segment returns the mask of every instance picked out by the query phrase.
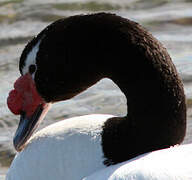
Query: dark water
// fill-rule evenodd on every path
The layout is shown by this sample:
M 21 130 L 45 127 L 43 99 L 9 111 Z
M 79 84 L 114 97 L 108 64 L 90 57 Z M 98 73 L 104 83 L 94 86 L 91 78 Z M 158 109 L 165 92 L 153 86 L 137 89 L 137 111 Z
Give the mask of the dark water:
M 190 108 L 192 104 L 191 98 L 192 98 L 192 46 L 192 0 L 148 0 L 144 1 L 140 0 L 101 0 L 93 1 L 71 0 L 70 1 L 64 0 L 45 0 L 41 1 L 37 0 L 0 0 L 0 88 L 0 180 L 4 178 L 5 173 L 15 153 L 12 144 L 12 137 L 18 122 L 18 117 L 11 114 L 7 108 L 6 103 L 7 94 L 12 87 L 14 81 L 19 76 L 18 67 L 18 63 L 19 57 L 25 44 L 35 35 L 50 23 L 55 20 L 72 15 L 86 13 L 102 11 L 108 12 L 112 12 L 136 21 L 144 26 L 166 46 L 184 82 L 186 94 Z M 122 115 L 126 113 L 125 105 L 126 101 L 119 89 L 109 80 L 105 79 L 84 93 L 68 101 L 56 104 L 48 114 L 41 128 L 53 122 L 51 119 L 55 121 L 73 116 L 94 113 L 105 113 L 117 115 Z M 190 115 L 188 115 L 188 135 L 185 142 L 191 142 L 190 129 Z

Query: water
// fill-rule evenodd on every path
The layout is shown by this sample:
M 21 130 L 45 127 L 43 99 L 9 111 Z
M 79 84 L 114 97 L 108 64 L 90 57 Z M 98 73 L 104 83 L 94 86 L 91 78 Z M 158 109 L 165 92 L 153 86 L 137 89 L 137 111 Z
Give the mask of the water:
M 18 117 L 11 114 L 6 105 L 6 99 L 9 91 L 12 87 L 14 81 L 19 76 L 18 67 L 18 63 L 19 57 L 26 43 L 35 35 L 50 23 L 55 20 L 72 15 L 86 13 L 102 11 L 112 12 L 131 19 L 138 22 L 144 26 L 157 38 L 163 43 L 168 50 L 184 82 L 185 90 L 188 101 L 188 133 L 184 143 L 192 142 L 191 131 L 192 99 L 192 50 L 192 0 L 148 0 L 144 1 L 140 0 L 99 0 L 95 1 L 71 0 L 46 0 L 42 1 L 36 0 L 0 0 L 0 85 L 0 173 L 0 180 L 4 179 L 5 173 L 15 153 L 12 144 L 12 138 L 18 122 Z M 41 128 L 53 122 L 51 119 L 55 121 L 73 116 L 94 113 L 107 113 L 117 115 L 122 115 L 126 113 L 126 99 L 115 84 L 111 81 L 106 79 L 98 83 L 98 84 L 82 94 L 68 101 L 56 104 L 47 115 Z

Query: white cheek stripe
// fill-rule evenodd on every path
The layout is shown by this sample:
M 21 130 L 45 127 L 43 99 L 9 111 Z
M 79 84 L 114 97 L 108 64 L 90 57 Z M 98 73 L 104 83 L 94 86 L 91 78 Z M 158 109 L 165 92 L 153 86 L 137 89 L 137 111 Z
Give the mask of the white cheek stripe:
M 22 70 L 23 75 L 24 75 L 29 72 L 29 66 L 33 64 L 37 65 L 36 64 L 36 57 L 39 50 L 39 46 L 41 42 L 41 38 L 37 43 L 28 54 L 25 61 L 25 64 Z M 33 80 L 34 79 L 35 73 L 35 71 L 32 75 Z

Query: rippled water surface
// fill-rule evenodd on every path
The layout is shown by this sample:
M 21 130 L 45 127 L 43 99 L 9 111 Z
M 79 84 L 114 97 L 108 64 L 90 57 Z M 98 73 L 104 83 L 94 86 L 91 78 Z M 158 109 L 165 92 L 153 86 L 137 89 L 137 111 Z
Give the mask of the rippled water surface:
M 18 117 L 11 114 L 7 108 L 6 103 L 6 98 L 10 89 L 12 88 L 14 82 L 19 75 L 18 68 L 18 63 L 19 57 L 26 43 L 35 35 L 54 20 L 72 15 L 86 13 L 102 11 L 115 13 L 138 22 L 147 28 L 157 38 L 163 43 L 168 50 L 183 80 L 188 101 L 188 107 L 191 107 L 192 103 L 191 99 L 192 95 L 192 19 L 192 0 L 148 0 L 144 1 L 140 0 L 100 0 L 94 1 L 70 0 L 45 0 L 41 1 L 37 0 L 0 0 L 0 180 L 4 178 L 7 169 L 15 153 L 12 144 L 12 138 L 18 122 Z M 95 86 L 91 88 L 87 91 L 69 101 L 63 102 L 56 104 L 48 114 L 41 127 L 54 122 L 50 119 L 57 121 L 63 118 L 67 118 L 72 116 L 93 113 L 110 113 L 116 115 L 122 115 L 126 113 L 125 106 L 126 102 L 125 98 L 116 85 L 114 85 L 109 79 L 104 79 Z M 192 142 L 190 130 L 191 124 L 191 110 L 188 110 L 188 133 L 185 142 Z

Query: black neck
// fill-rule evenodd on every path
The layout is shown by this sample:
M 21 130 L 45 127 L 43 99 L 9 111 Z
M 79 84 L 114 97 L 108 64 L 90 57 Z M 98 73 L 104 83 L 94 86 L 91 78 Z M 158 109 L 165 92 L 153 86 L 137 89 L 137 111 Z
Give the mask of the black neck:
M 104 128 L 103 136 L 113 138 L 108 138 L 108 142 L 103 142 L 105 155 L 114 162 L 125 160 L 144 152 L 170 146 L 181 142 L 184 138 L 186 125 L 186 113 L 185 98 L 182 83 L 170 58 L 165 48 L 150 34 L 140 26 L 133 22 L 114 15 L 109 15 L 102 13 L 102 14 L 82 16 L 76 16 L 61 20 L 51 25 L 40 34 L 37 39 L 44 35 L 40 48 L 37 61 L 39 71 L 37 71 L 35 79 L 38 91 L 48 101 L 58 101 L 68 99 L 83 91 L 101 79 L 107 77 L 113 80 L 119 87 L 125 95 L 127 99 L 128 115 L 115 123 L 111 123 L 114 119 L 107 122 Z M 109 127 L 113 129 L 119 129 L 119 132 L 125 132 L 117 136 L 124 141 L 119 141 L 118 148 L 126 150 L 121 160 L 114 160 L 114 155 L 109 155 L 105 147 L 114 149 L 114 134 L 110 132 Z M 114 154 L 119 150 L 114 150 Z M 128 145 L 128 149 L 124 147 Z

